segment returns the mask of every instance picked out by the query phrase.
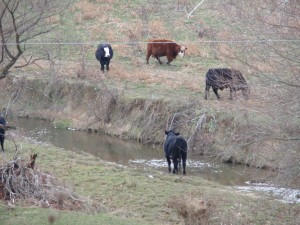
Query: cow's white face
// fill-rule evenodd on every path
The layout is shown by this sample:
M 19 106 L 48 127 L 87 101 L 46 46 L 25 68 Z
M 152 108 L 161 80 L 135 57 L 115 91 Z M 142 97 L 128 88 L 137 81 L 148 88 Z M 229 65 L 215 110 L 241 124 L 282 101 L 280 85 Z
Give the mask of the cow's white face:
M 182 45 L 178 54 L 179 56 L 184 57 L 186 48 L 183 46 Z
M 110 48 L 106 47 L 104 48 L 105 54 L 104 58 L 105 57 L 110 57 L 109 49 Z

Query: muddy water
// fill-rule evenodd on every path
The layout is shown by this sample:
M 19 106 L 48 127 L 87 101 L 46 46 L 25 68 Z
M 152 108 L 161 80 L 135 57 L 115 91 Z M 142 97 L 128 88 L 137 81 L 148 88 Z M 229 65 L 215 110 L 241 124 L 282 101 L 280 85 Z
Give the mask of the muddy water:
M 70 130 L 58 129 L 54 128 L 51 123 L 42 120 L 26 119 L 15 119 L 8 121 L 18 127 L 18 133 L 38 143 L 48 143 L 61 148 L 76 151 L 82 151 L 87 152 L 106 161 L 128 166 L 151 167 L 163 171 L 167 171 L 167 163 L 165 160 L 162 146 L 154 147 L 149 145 L 145 145 L 125 141 L 105 135 Z M 243 166 L 234 166 L 227 164 L 225 164 L 213 158 L 197 156 L 198 155 L 189 155 L 187 163 L 187 174 L 204 177 L 206 179 L 218 182 L 225 185 L 239 185 L 243 184 L 247 181 L 251 180 L 252 175 L 256 175 L 259 171 Z M 162 133 L 162 141 L 164 137 L 164 133 Z
M 16 126 L 18 130 L 9 132 L 15 132 L 37 143 L 48 143 L 60 148 L 76 151 L 82 151 L 87 152 L 106 161 L 127 166 L 131 166 L 149 168 L 154 168 L 161 171 L 167 171 L 167 163 L 164 158 L 163 150 L 162 146 L 156 147 L 136 143 L 128 142 L 115 138 L 100 134 L 82 132 L 78 131 L 58 129 L 54 128 L 51 123 L 41 120 L 14 118 L 9 120 L 10 124 Z M 187 174 L 191 176 L 199 176 L 205 179 L 225 185 L 244 187 L 252 187 L 246 183 L 255 178 L 256 179 L 258 176 L 263 177 L 267 176 L 267 171 L 250 168 L 245 166 L 225 164 L 214 158 L 204 157 L 193 155 L 188 155 L 187 168 Z M 298 189 L 294 195 L 300 194 Z M 165 135 L 162 132 L 162 141 Z M 250 190 L 246 189 L 241 188 L 241 190 Z

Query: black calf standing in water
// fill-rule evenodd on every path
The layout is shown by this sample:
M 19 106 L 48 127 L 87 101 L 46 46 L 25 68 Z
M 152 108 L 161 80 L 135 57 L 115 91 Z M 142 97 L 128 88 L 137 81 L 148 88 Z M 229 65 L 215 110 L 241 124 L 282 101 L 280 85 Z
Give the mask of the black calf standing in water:
M 164 144 L 164 148 L 165 156 L 167 160 L 169 169 L 169 172 L 171 172 L 171 157 L 173 162 L 174 167 L 173 170 L 173 174 L 178 173 L 178 163 L 180 167 L 180 161 L 182 161 L 183 168 L 183 172 L 184 176 L 186 174 L 186 170 L 187 148 L 187 143 L 185 139 L 183 137 L 179 136 L 180 134 L 181 133 L 177 133 L 172 130 L 168 131 L 165 131 L 166 136 L 167 134 L 166 140 Z
M 5 131 L 6 122 L 4 118 L 5 117 L 0 116 L 0 125 L 3 125 L 1 126 L 0 127 L 0 143 L 3 153 L 4 151 L 4 147 Z
M 109 67 L 110 61 L 113 57 L 113 50 L 110 44 L 100 44 L 97 49 L 95 53 L 95 55 L 98 61 L 100 62 L 101 66 L 101 71 L 105 72 L 104 71 L 106 65 L 106 70 L 109 71 Z

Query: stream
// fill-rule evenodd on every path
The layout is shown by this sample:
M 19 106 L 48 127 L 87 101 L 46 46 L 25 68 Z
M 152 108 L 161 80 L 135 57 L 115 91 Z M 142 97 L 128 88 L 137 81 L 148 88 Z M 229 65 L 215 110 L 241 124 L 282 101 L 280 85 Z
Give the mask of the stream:
M 49 144 L 62 149 L 66 149 L 79 152 L 81 151 L 89 153 L 103 160 L 120 165 L 131 167 L 141 167 L 145 168 L 149 167 L 161 171 L 167 172 L 167 163 L 164 157 L 163 146 L 155 147 L 151 145 L 144 145 L 122 140 L 102 134 L 63 129 L 57 129 L 48 121 L 34 119 L 16 118 L 17 117 L 8 119 L 9 124 L 18 127 L 14 130 L 7 131 L 8 139 L 10 134 L 13 136 L 14 132 L 36 144 Z M 267 177 L 269 171 L 265 170 L 252 168 L 241 165 L 226 164 L 215 158 L 196 155 L 188 155 L 187 166 L 186 171 L 188 176 L 199 176 L 207 180 L 216 182 L 228 186 L 235 186 L 241 191 L 259 191 L 276 197 L 285 202 L 300 202 L 300 190 L 282 188 L 268 185 L 264 183 L 254 183 L 250 181 L 254 178 L 261 177 Z M 162 131 L 162 142 L 164 138 L 164 134 Z

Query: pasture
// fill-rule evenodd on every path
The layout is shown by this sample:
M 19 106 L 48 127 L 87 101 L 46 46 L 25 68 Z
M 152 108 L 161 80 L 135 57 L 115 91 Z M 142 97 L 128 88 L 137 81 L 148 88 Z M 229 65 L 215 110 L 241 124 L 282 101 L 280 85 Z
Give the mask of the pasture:
M 237 163 L 262 169 L 270 169 L 279 173 L 273 181 L 280 185 L 299 188 L 299 143 L 300 130 L 299 37 L 299 21 L 292 15 L 300 15 L 292 0 L 278 5 L 276 1 L 205 1 L 191 16 L 187 16 L 199 2 L 198 0 L 163 1 L 127 0 L 72 0 L 65 13 L 48 18 L 47 23 L 58 27 L 45 35 L 36 37 L 26 44 L 26 51 L 16 64 L 19 68 L 13 68 L 7 78 L 0 80 L 1 109 L 9 106 L 16 116 L 46 119 L 63 128 L 71 127 L 86 131 L 98 132 L 145 144 L 162 145 L 164 138 L 164 130 L 173 124 L 188 140 L 190 154 L 202 154 L 221 158 L 224 162 Z M 298 205 L 288 205 L 253 194 L 241 194 L 232 189 L 204 181 L 199 178 L 181 177 L 149 171 L 142 171 L 114 166 L 85 154 L 75 155 L 52 148 L 24 144 L 24 153 L 39 151 L 39 169 L 50 172 L 74 188 L 76 193 L 100 204 L 90 218 L 85 210 L 79 215 L 73 212 L 62 213 L 62 224 L 73 223 L 77 219 L 91 225 L 96 220 L 113 221 L 117 224 L 192 224 L 198 219 L 211 224 L 266 224 L 270 223 L 295 224 L 299 215 Z M 235 99 L 229 100 L 229 89 L 221 90 L 219 101 L 210 90 L 208 100 L 204 100 L 205 88 L 205 75 L 209 68 L 225 68 L 240 70 L 251 90 L 249 99 L 245 100 L 239 90 Z M 151 56 L 149 65 L 146 64 L 146 44 L 148 39 L 164 38 L 173 40 L 187 47 L 185 58 L 178 57 L 168 66 L 166 58 L 162 58 L 162 66 Z M 50 214 L 46 209 L 16 207 L 13 211 L 0 210 L 0 215 L 7 224 L 16 224 L 24 217 L 26 222 L 34 217 L 32 224 L 46 224 L 45 217 Z M 110 70 L 103 73 L 94 54 L 100 42 L 109 42 L 114 50 L 114 56 L 110 63 Z M 183 218 L 190 202 L 197 214 Z M 26 67 L 22 67 L 32 56 L 38 60 Z M 186 193 L 170 195 L 175 188 Z M 197 204 L 203 206 L 207 213 L 201 214 Z M 0 205 L 1 209 L 5 209 L 6 205 Z M 154 174 L 154 180 L 148 177 Z M 61 212 L 53 210 L 55 215 Z
M 79 209 L 74 206 L 71 211 L 67 209 L 69 199 L 63 199 L 63 210 L 52 208 L 44 208 L 33 205 L 34 199 L 23 200 L 18 198 L 16 205 L 12 208 L 2 201 L 0 205 L 0 214 L 1 222 L 6 225 L 21 224 L 48 224 L 53 218 L 54 224 L 93 224 L 97 223 L 122 225 L 123 224 L 197 224 L 201 223 L 216 224 L 224 223 L 241 224 L 296 224 L 299 218 L 299 206 L 291 204 L 287 204 L 258 193 L 239 192 L 235 187 L 227 187 L 206 181 L 199 177 L 179 176 L 150 169 L 120 167 L 103 161 L 91 155 L 81 152 L 77 153 L 39 144 L 33 144 L 16 137 L 15 141 L 23 146 L 20 156 L 26 160 L 33 152 L 38 154 L 36 162 L 36 173 L 43 172 L 55 177 L 55 183 L 66 188 L 72 192 L 76 198 L 84 201 L 84 207 Z M 13 156 L 13 152 L 9 152 L 5 155 L 7 160 Z M 9 141 L 8 145 L 15 145 Z

